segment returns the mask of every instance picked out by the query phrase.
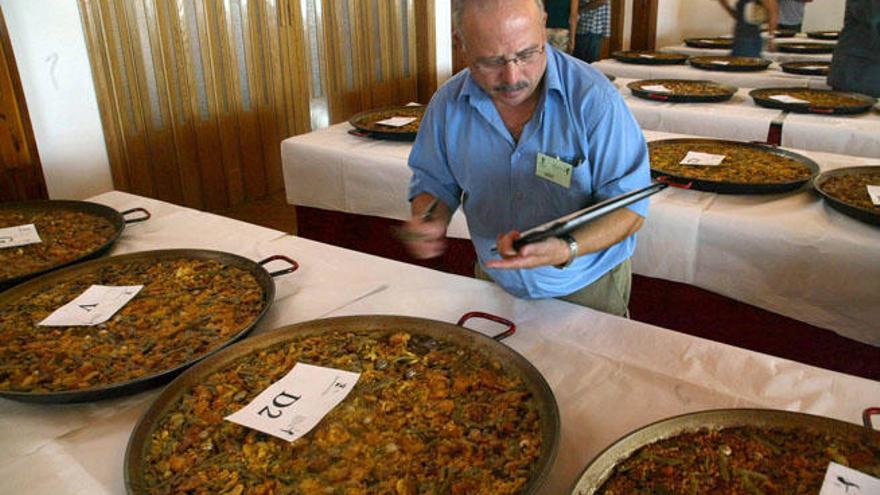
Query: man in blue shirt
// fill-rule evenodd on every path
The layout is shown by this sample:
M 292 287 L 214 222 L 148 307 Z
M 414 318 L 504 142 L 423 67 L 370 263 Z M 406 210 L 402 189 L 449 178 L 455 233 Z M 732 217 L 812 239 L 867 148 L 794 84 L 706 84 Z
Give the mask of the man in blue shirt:
M 558 297 L 620 315 L 627 313 L 630 281 L 629 259 L 635 247 L 634 233 L 641 227 L 648 205 L 645 199 L 584 226 L 567 239 L 553 238 L 514 250 L 512 243 L 520 232 L 600 201 L 650 184 L 648 153 L 642 133 L 618 92 L 605 76 L 588 65 L 545 44 L 544 15 L 540 0 L 462 0 L 453 2 L 453 19 L 469 65 L 440 88 L 428 106 L 408 161 L 413 173 L 409 194 L 413 216 L 408 225 L 407 247 L 416 258 L 439 256 L 444 250 L 446 229 L 453 210 L 462 206 L 482 269 L 509 293 L 526 298 Z M 435 200 L 440 200 L 428 219 L 424 214 Z M 490 251 L 497 242 L 500 257 Z

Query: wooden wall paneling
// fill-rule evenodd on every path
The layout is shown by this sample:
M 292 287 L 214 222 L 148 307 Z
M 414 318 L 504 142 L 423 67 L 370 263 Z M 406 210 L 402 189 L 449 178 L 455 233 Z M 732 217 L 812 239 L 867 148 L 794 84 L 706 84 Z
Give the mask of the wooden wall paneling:
M 256 111 L 261 135 L 262 155 L 268 171 L 266 175 L 267 185 L 267 190 L 274 190 L 274 183 L 278 178 L 270 171 L 281 168 L 279 144 L 268 137 L 276 137 L 283 134 L 279 124 L 273 101 L 271 86 L 276 75 L 277 68 L 273 65 L 269 55 L 268 24 L 276 21 L 269 16 L 264 2 L 256 1 L 249 1 L 247 7 L 249 20 L 253 18 L 254 22 L 248 22 L 248 32 L 250 39 L 248 45 L 253 61 L 253 70 L 249 70 L 250 83 L 252 102 Z
M 121 104 L 116 106 L 122 117 L 121 121 L 123 133 L 127 146 L 128 168 L 130 180 L 129 192 L 150 197 L 155 197 L 148 146 L 145 137 L 143 109 L 143 102 L 140 97 L 138 70 L 133 64 L 134 54 L 130 37 L 128 34 L 125 2 L 101 2 L 101 7 L 106 25 L 110 27 L 104 33 L 111 49 L 108 50 L 111 64 L 111 71 L 122 80 L 116 85 L 120 92 Z
M 199 159 L 199 169 L 202 182 L 203 202 L 202 208 L 214 211 L 224 209 L 229 205 L 225 175 L 223 168 L 222 155 L 216 125 L 211 116 L 212 107 L 210 94 L 211 83 L 209 66 L 204 59 L 204 49 L 195 50 L 193 45 L 194 39 L 201 45 L 200 27 L 190 33 L 189 16 L 194 16 L 199 25 L 198 9 L 192 10 L 194 5 L 198 3 L 185 0 L 178 0 L 177 5 L 179 16 L 181 41 L 186 55 L 185 70 L 189 87 L 189 111 L 192 119 Z M 198 65 L 202 69 L 204 89 L 201 95 L 196 69 Z M 206 108 L 203 116 L 200 100 L 202 96 L 206 99 Z
M 183 196 L 181 184 L 180 169 L 175 151 L 174 135 L 170 122 L 172 113 L 165 94 L 161 89 L 161 82 L 166 79 L 156 14 L 153 0 L 138 0 L 131 3 L 135 11 L 130 13 L 135 20 L 143 15 L 144 22 L 142 27 L 139 22 L 132 26 L 132 32 L 137 33 L 143 28 L 146 39 L 146 48 L 140 36 L 135 38 L 137 42 L 135 58 L 139 63 L 139 76 L 141 80 L 141 97 L 146 103 L 144 110 L 146 121 L 144 126 L 150 159 L 150 165 L 154 187 L 158 197 L 176 204 L 183 204 Z M 147 70 L 144 51 L 149 50 L 149 60 L 152 71 Z M 154 95 L 147 89 L 151 85 L 154 89 Z
M 151 39 L 155 39 L 154 45 L 161 58 L 162 75 L 160 93 L 167 109 L 167 122 L 178 169 L 181 188 L 181 204 L 189 207 L 203 208 L 205 203 L 202 192 L 202 180 L 199 161 L 199 154 L 189 93 L 191 87 L 188 82 L 186 57 L 187 51 L 182 42 L 180 26 L 181 19 L 178 11 L 171 2 L 161 1 L 155 3 L 155 23 L 149 24 L 151 31 Z
M 414 18 L 416 33 L 417 60 L 418 96 L 418 101 L 426 105 L 437 88 L 436 49 L 436 34 L 434 26 L 435 12 L 435 0 L 414 1 Z
M 226 1 L 225 29 L 231 41 L 225 47 L 228 52 L 227 79 L 230 83 L 229 97 L 232 108 L 231 117 L 237 121 L 242 169 L 241 170 L 245 196 L 248 200 L 264 197 L 268 192 L 266 174 L 268 164 L 264 159 L 257 111 L 253 102 L 251 84 L 251 74 L 254 70 L 253 61 L 249 56 L 251 42 L 248 37 L 248 22 L 246 14 L 238 0 Z M 239 56 L 236 46 L 242 45 L 243 60 Z M 236 16 L 239 20 L 240 40 L 235 25 Z M 243 91 L 246 86 L 247 94 Z M 242 65 L 244 70 L 242 75 Z
M 194 4 L 198 13 L 198 30 L 210 119 L 208 125 L 213 127 L 221 158 L 218 165 L 226 185 L 227 198 L 222 207 L 234 206 L 243 203 L 244 197 L 240 158 L 234 122 L 229 117 L 224 88 L 223 69 L 223 60 L 222 39 L 225 33 L 218 26 L 217 17 L 222 14 L 217 12 L 223 6 L 218 2 L 204 2 L 196 1 Z
M 9 35 L 3 15 L 0 10 L 0 68 L 0 201 L 48 199 L 48 194 L 37 148 Z
M 654 50 L 656 42 L 656 28 L 657 20 L 658 0 L 634 0 L 633 7 L 633 18 L 631 24 L 631 49 L 636 50 Z
M 99 7 L 99 0 L 80 0 L 80 13 L 88 46 L 91 69 L 96 89 L 99 112 L 102 123 L 114 187 L 119 190 L 131 191 L 131 183 L 129 175 L 127 146 L 122 132 L 123 126 L 122 121 L 123 115 L 119 108 L 119 97 L 116 86 L 112 82 L 115 78 L 108 51 L 102 47 L 109 46 L 106 33 L 107 24 L 103 19 L 102 11 Z

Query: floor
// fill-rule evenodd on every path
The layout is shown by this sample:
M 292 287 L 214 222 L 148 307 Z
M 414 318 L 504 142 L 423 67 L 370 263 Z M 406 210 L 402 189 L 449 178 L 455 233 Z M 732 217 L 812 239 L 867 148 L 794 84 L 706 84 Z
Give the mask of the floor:
M 688 285 L 635 275 L 633 281 L 630 309 L 633 319 L 672 330 L 874 380 L 880 380 L 880 348 L 848 339 L 828 330 L 813 326 Z M 420 261 L 410 258 L 399 243 L 392 240 L 391 229 L 400 223 L 381 218 L 347 214 L 311 208 L 296 208 L 286 203 L 283 191 L 270 197 L 221 212 L 226 216 L 272 228 L 322 242 L 465 276 L 473 276 L 474 251 L 469 241 L 461 240 L 451 242 L 447 253 L 435 260 Z

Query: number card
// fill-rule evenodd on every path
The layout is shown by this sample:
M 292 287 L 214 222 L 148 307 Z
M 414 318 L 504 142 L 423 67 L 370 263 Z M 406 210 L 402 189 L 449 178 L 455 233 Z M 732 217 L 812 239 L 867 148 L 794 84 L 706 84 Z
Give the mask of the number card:
M 768 98 L 784 103 L 795 104 L 808 104 L 809 101 L 790 96 L 791 95 L 772 95 Z
M 668 93 L 672 91 L 668 88 L 661 84 L 655 85 L 646 85 L 640 87 L 643 90 L 654 92 Z
M 807 65 L 809 66 L 804 66 L 800 67 L 800 69 L 807 70 L 819 70 L 824 68 L 826 67 L 820 66 L 815 66 Z
M 42 242 L 34 224 L 16 226 L 0 229 L 0 248 L 7 248 L 38 243 Z
M 861 472 L 839 464 L 831 462 L 828 467 L 819 495 L 873 495 L 880 494 L 880 479 L 873 477 Z
M 637 55 L 641 58 L 647 58 L 651 59 L 656 58 L 655 55 L 642 53 L 642 54 Z
M 712 63 L 714 65 L 720 65 L 725 66 L 730 64 L 730 62 L 725 60 L 713 60 Z
M 293 441 L 303 436 L 316 426 L 323 418 L 347 396 L 359 379 L 360 374 L 341 370 L 297 363 L 289 373 L 268 387 L 247 405 L 224 419 L 262 432 L 287 441 Z
M 874 205 L 880 206 L 880 185 L 867 185 L 866 188 L 871 200 Z
M 73 300 L 56 310 L 38 324 L 40 326 L 93 326 L 107 321 L 136 295 L 142 289 L 144 285 L 132 286 L 110 286 L 92 285 Z
M 418 119 L 415 117 L 407 117 L 397 116 L 375 122 L 378 124 L 394 127 L 401 127 L 406 125 Z
M 725 155 L 720 155 L 693 151 L 689 151 L 680 164 L 685 165 L 712 166 L 717 166 L 721 164 L 725 158 Z

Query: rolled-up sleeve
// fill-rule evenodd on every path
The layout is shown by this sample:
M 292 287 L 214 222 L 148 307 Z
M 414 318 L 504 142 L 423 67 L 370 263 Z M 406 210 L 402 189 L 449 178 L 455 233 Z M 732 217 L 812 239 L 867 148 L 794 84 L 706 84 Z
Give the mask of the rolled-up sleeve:
M 649 155 L 643 133 L 621 97 L 616 93 L 605 92 L 597 95 L 602 101 L 593 107 L 603 109 L 595 117 L 588 122 L 587 131 L 589 145 L 589 161 L 595 167 L 593 178 L 594 201 L 600 201 L 650 185 L 651 180 L 650 176 Z M 647 214 L 649 200 L 645 199 L 627 206 L 630 210 L 645 218 Z
M 462 191 L 449 167 L 446 143 L 445 114 L 446 99 L 438 95 L 431 101 L 422 120 L 416 139 L 409 156 L 408 164 L 412 172 L 408 195 L 410 201 L 416 196 L 422 193 L 428 193 L 439 199 L 453 211 L 458 208 Z

